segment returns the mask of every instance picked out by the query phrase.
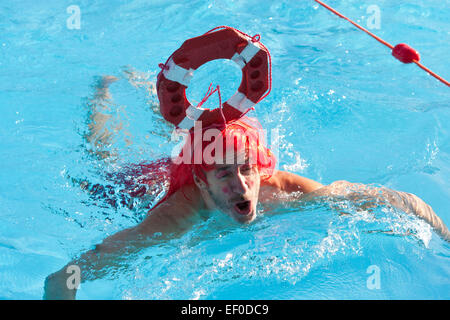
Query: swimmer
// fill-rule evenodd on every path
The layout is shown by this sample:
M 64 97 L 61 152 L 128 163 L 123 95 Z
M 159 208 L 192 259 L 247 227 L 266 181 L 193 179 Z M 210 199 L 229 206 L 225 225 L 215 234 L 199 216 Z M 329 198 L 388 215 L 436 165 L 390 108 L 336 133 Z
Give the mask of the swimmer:
M 298 202 L 321 201 L 325 198 L 345 198 L 360 206 L 360 210 L 367 210 L 383 203 L 387 203 L 407 213 L 414 214 L 428 222 L 444 239 L 450 240 L 450 232 L 442 221 L 429 206 L 415 195 L 382 188 L 371 188 L 342 181 L 325 186 L 318 182 L 292 173 L 275 170 L 275 158 L 271 151 L 263 145 L 262 138 L 257 126 L 243 118 L 220 127 L 214 128 L 213 139 L 196 143 L 194 135 L 190 134 L 177 159 L 168 162 L 168 170 L 169 188 L 164 198 L 151 209 L 143 221 L 137 225 L 114 234 L 64 267 L 59 271 L 48 276 L 45 282 L 44 299 L 76 299 L 76 289 L 69 289 L 67 282 L 71 273 L 67 273 L 68 267 L 75 265 L 80 269 L 81 282 L 102 278 L 109 268 L 123 265 L 130 255 L 137 253 L 142 249 L 169 238 L 180 236 L 196 224 L 208 218 L 212 212 L 218 211 L 241 224 L 249 224 L 256 218 L 258 205 L 284 203 L 288 201 Z M 104 131 L 105 119 L 93 113 L 91 117 L 101 120 L 95 125 L 90 126 L 90 136 L 86 138 L 97 146 L 95 152 L 101 159 L 109 155 L 98 148 L 103 143 L 107 143 L 111 137 L 110 133 Z M 98 83 L 96 102 L 102 104 L 111 97 L 107 87 L 116 79 L 109 77 Z M 196 152 L 205 155 L 211 155 L 210 159 L 204 156 L 200 161 L 195 161 Z

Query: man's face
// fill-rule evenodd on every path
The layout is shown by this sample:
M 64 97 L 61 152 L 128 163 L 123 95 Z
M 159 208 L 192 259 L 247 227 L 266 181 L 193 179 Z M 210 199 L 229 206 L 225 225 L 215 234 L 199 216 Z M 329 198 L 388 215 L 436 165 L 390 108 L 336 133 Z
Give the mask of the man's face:
M 243 223 L 251 222 L 256 216 L 256 208 L 259 196 L 260 182 L 260 174 L 257 166 L 247 163 L 242 164 L 216 164 L 214 169 L 205 172 L 208 183 L 206 190 L 211 198 L 216 208 L 230 216 L 237 221 Z

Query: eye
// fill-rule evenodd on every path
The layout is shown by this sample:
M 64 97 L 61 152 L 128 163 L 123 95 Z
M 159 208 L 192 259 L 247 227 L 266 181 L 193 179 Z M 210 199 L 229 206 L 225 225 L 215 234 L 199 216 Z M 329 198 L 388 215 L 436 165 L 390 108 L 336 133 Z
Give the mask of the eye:
M 241 173 L 245 173 L 243 174 L 247 173 L 247 174 L 251 172 L 253 168 L 253 166 L 249 165 L 243 165 L 240 169 Z
M 219 177 L 219 179 L 228 177 L 230 174 L 230 172 L 228 171 L 223 171 L 219 172 L 216 176 L 218 179 Z

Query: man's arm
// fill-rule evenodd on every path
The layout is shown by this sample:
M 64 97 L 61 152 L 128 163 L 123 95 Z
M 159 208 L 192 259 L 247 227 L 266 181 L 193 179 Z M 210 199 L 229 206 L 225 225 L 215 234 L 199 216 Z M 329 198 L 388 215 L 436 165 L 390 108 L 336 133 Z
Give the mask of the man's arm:
M 150 212 L 148 216 L 137 226 L 123 230 L 107 238 L 93 249 L 83 254 L 77 259 L 69 263 L 59 271 L 48 276 L 45 282 L 44 291 L 44 299 L 75 299 L 76 295 L 76 289 L 70 289 L 67 283 L 72 274 L 71 270 L 75 267 L 80 271 L 80 278 L 78 284 L 88 280 L 94 280 L 103 277 L 111 267 L 119 267 L 123 265 L 131 254 L 136 253 L 143 248 L 147 247 L 171 237 L 178 236 L 189 229 L 196 220 L 196 215 L 201 207 L 201 202 L 192 187 L 184 188 L 184 196 L 181 190 L 174 194 L 166 201 Z M 186 201 L 185 195 L 190 196 L 191 201 Z M 158 237 L 153 236 L 158 232 Z
M 48 276 L 46 279 L 44 287 L 44 299 L 55 300 L 63 299 L 71 300 L 75 299 L 77 288 L 70 288 L 70 278 L 75 267 L 77 271 L 78 284 L 87 280 L 93 280 L 102 277 L 102 272 L 105 268 L 119 264 L 122 256 L 127 250 L 129 253 L 134 252 L 144 245 L 141 239 L 145 236 L 140 231 L 140 224 L 138 226 L 121 231 L 105 239 L 100 245 L 96 245 L 95 248 L 84 253 L 77 259 L 70 262 L 60 270 Z
M 392 190 L 385 188 L 381 188 L 381 193 L 386 200 L 392 205 L 397 208 L 409 214 L 413 214 L 424 220 L 445 240 L 450 242 L 450 231 L 441 219 L 437 215 L 434 211 L 431 206 L 426 203 L 421 199 L 415 195 L 410 193 L 399 191 Z
M 345 199 L 351 201 L 354 205 L 363 210 L 369 210 L 378 206 L 389 205 L 402 211 L 409 214 L 414 214 L 425 221 L 433 227 L 438 234 L 446 241 L 450 241 L 450 231 L 441 219 L 437 215 L 431 207 L 421 199 L 414 194 L 393 190 L 383 187 L 375 187 L 362 184 L 351 183 L 346 181 L 337 181 L 302 197 L 302 201 L 316 201 L 319 199 L 327 198 L 333 208 L 340 210 L 333 203 L 333 199 Z
M 443 239 L 450 241 L 450 231 L 444 223 L 436 214 L 431 207 L 418 197 L 413 194 L 382 188 L 371 187 L 364 185 L 350 183 L 346 181 L 337 181 L 327 186 L 325 186 L 315 181 L 288 172 L 280 171 L 276 171 L 272 177 L 262 184 L 268 189 L 262 191 L 264 197 L 268 200 L 275 200 L 268 193 L 275 191 L 282 191 L 287 193 L 302 192 L 301 201 L 316 201 L 325 197 L 344 197 L 357 205 L 363 210 L 367 210 L 376 206 L 384 204 L 389 204 L 409 214 L 413 214 L 424 220 L 432 226 Z M 282 198 L 283 202 L 286 199 Z

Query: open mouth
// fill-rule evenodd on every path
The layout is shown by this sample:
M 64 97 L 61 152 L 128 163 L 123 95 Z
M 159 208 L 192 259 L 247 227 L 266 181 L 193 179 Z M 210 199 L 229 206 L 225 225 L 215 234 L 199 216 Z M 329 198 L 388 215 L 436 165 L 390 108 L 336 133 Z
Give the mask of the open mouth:
M 237 203 L 236 203 L 234 207 L 237 212 L 242 215 L 247 215 L 250 213 L 251 209 L 251 201 L 242 201 Z

